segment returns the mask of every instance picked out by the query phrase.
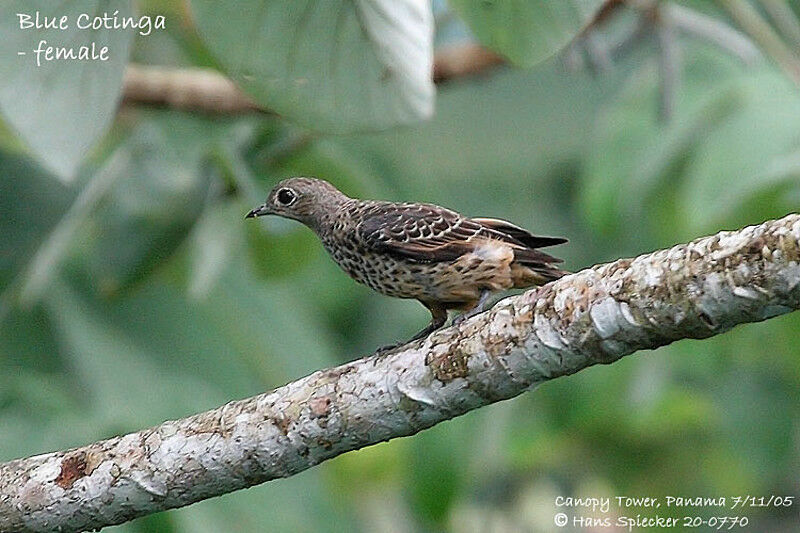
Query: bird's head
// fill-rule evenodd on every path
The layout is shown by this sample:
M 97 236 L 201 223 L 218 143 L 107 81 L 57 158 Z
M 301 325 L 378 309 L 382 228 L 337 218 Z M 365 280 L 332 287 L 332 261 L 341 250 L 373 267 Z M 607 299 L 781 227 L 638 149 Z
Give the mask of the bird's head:
M 245 218 L 250 218 L 265 215 L 276 215 L 296 220 L 313 227 L 322 215 L 349 198 L 325 180 L 307 177 L 294 177 L 279 182 L 270 192 L 265 202 L 248 213 Z

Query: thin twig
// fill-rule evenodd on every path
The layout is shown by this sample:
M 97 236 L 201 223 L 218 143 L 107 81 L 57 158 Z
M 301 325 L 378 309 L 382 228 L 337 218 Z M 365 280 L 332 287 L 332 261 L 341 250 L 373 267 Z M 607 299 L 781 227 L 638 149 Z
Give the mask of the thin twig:
M 754 7 L 746 0 L 719 0 L 722 6 L 726 8 L 732 17 L 764 50 L 770 56 L 774 59 L 794 82 L 800 85 L 800 60 L 782 40 L 772 27 L 768 24 Z
M 800 22 L 792 9 L 785 0 L 762 0 L 761 3 L 779 30 L 786 38 L 790 39 L 792 43 L 796 48 L 800 47 Z
M 722 21 L 681 5 L 673 3 L 665 3 L 661 8 L 662 16 L 670 20 L 675 27 L 713 43 L 737 57 L 746 64 L 751 65 L 762 57 L 758 49 L 749 38 Z
M 667 18 L 662 18 L 659 10 L 659 21 L 655 24 L 655 28 L 659 49 L 659 67 L 661 80 L 660 89 L 660 115 L 663 121 L 669 121 L 674 115 L 678 88 L 680 83 L 681 67 L 681 60 L 679 46 L 674 27 L 671 21 Z
M 503 64 L 505 60 L 497 54 L 486 49 L 480 45 L 469 43 L 442 47 L 436 52 L 434 61 L 433 78 L 435 82 L 440 83 L 451 80 L 481 73 L 493 67 Z

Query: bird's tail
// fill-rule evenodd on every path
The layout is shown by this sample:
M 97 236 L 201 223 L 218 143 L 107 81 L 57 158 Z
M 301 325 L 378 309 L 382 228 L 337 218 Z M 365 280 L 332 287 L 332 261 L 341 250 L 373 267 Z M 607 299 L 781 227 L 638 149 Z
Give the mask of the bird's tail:
M 511 276 L 514 288 L 525 288 L 534 285 L 542 285 L 560 278 L 570 273 L 569 272 L 555 267 L 551 265 L 540 264 L 534 265 L 527 265 L 516 261 L 511 264 Z
M 514 252 L 514 259 L 511 265 L 511 276 L 515 288 L 522 288 L 534 285 L 541 285 L 559 278 L 569 273 L 553 265 L 564 261 L 538 249 L 565 243 L 567 239 L 559 237 L 549 237 L 533 235 L 528 231 L 505 220 L 489 218 L 473 218 L 472 220 L 481 224 L 496 236 L 512 245 Z
M 534 285 L 541 285 L 560 278 L 569 273 L 568 271 L 558 268 L 555 264 L 563 261 L 539 250 L 526 248 L 515 250 L 515 254 L 514 261 L 511 265 L 511 274 L 513 283 L 515 288 L 522 288 Z

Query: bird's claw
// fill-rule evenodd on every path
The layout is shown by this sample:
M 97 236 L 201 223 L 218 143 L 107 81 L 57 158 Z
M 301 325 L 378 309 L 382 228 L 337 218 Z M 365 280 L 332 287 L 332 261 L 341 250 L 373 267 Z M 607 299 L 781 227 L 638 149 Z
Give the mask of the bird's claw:
M 376 355 L 384 355 L 402 346 L 404 343 L 394 343 L 381 346 L 376 349 L 375 352 Z
M 451 325 L 455 326 L 460 324 L 467 320 L 467 319 L 471 318 L 479 314 L 484 310 L 478 310 L 476 311 L 468 311 L 464 312 L 457 316 L 453 318 Z

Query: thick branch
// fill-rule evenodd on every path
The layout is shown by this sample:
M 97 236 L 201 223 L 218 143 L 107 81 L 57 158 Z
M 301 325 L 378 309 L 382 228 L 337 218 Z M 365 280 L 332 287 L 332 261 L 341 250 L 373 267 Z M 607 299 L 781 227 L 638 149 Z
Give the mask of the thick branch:
M 337 455 L 389 439 L 412 434 L 473 409 L 517 395 L 545 381 L 600 363 L 610 363 L 637 350 L 656 348 L 679 339 L 710 337 L 741 323 L 759 321 L 800 308 L 800 215 L 792 214 L 780 220 L 712 236 L 639 257 L 592 267 L 540 288 L 500 301 L 494 309 L 390 354 L 375 355 L 311 375 L 264 394 L 157 427 L 70 450 L 16 460 L 0 465 L 0 531 L 76 531 L 118 523 L 164 509 L 174 508 L 280 477 L 290 476 Z
M 126 69 L 123 86 L 123 103 L 128 104 L 138 103 L 152 105 L 162 105 L 179 109 L 194 110 L 212 113 L 241 113 L 258 111 L 259 107 L 249 98 L 229 79 L 217 72 L 209 69 L 193 68 L 176 69 L 167 67 L 147 66 L 131 64 Z

